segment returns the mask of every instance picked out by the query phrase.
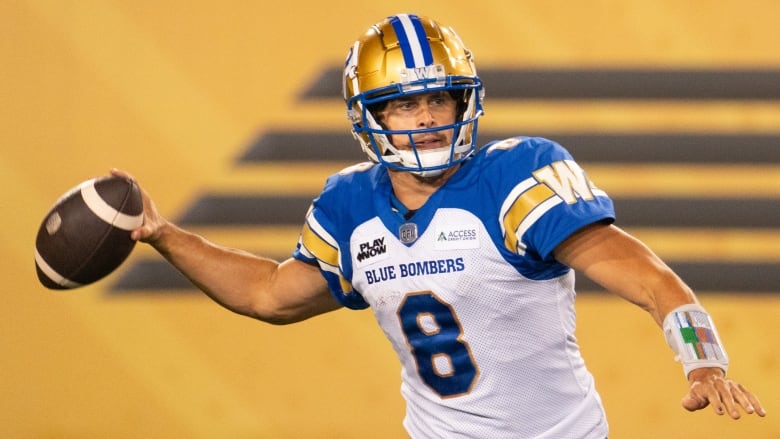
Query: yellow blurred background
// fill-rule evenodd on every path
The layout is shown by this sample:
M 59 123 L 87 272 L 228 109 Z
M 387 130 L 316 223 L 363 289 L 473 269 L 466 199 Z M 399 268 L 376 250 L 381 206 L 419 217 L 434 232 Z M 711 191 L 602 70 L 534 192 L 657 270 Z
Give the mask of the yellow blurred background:
M 341 64 L 350 45 L 369 25 L 390 14 L 409 11 L 431 16 L 454 27 L 476 55 L 479 68 L 607 68 L 780 69 L 780 3 L 773 0 L 533 1 L 484 1 L 302 2 L 69 0 L 9 0 L 0 2 L 0 173 L 4 285 L 0 315 L 0 438 L 404 438 L 397 359 L 368 312 L 339 311 L 293 326 L 273 327 L 231 314 L 199 294 L 165 291 L 111 294 L 111 282 L 135 262 L 159 257 L 142 245 L 111 278 L 75 291 L 53 292 L 40 287 L 34 274 L 33 249 L 36 229 L 56 198 L 76 183 L 119 166 L 135 175 L 153 195 L 163 214 L 175 219 L 202 192 L 315 194 L 328 170 L 317 164 L 235 167 L 233 162 L 260 133 L 278 129 L 299 132 L 348 130 L 343 107 L 337 100 L 305 101 L 299 95 L 326 69 Z M 736 422 L 706 411 L 689 414 L 678 405 L 687 385 L 660 332 L 641 310 L 604 294 L 583 294 L 578 300 L 578 336 L 605 403 L 614 438 L 780 438 L 780 295 L 780 285 L 765 292 L 724 291 L 701 294 L 702 301 L 714 316 L 732 359 L 731 373 L 759 394 L 770 413 L 764 420 L 751 415 Z M 490 83 L 482 126 L 518 132 L 695 132 L 780 134 L 780 100 L 698 101 L 490 102 Z M 666 259 L 780 262 L 780 229 L 759 230 L 636 231 Z M 671 178 L 691 184 L 679 190 L 693 195 L 757 193 L 766 199 L 780 201 L 780 164 L 773 162 L 754 168 L 679 169 Z M 221 243 L 284 254 L 293 250 L 297 230 L 205 227 L 198 230 Z M 620 177 L 619 169 L 602 167 L 590 174 L 610 194 L 664 190 L 660 169 L 642 168 L 648 177 L 640 182 Z

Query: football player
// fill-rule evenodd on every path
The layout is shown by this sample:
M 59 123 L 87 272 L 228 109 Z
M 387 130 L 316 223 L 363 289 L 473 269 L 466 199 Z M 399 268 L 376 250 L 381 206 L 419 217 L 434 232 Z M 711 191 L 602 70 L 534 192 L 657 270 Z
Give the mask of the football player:
M 613 224 L 615 217 L 612 200 L 590 180 L 564 147 L 546 138 L 512 137 L 477 147 L 478 121 L 482 114 L 483 85 L 475 69 L 472 55 L 453 30 L 423 16 L 399 13 L 372 26 L 349 50 L 343 80 L 344 98 L 353 133 L 370 160 L 335 173 L 309 209 L 294 256 L 282 263 L 216 245 L 165 220 L 145 193 L 145 224 L 133 232 L 133 238 L 149 243 L 214 300 L 236 312 L 275 324 L 291 323 L 343 307 L 371 309 L 402 363 L 402 392 L 407 404 L 404 426 L 412 438 L 468 437 L 473 438 L 605 438 L 609 432 L 603 406 L 575 339 L 574 270 L 650 313 L 680 360 L 691 388 L 681 404 L 691 412 L 711 405 L 715 412 L 739 418 L 742 412 L 766 415 L 756 396 L 726 375 L 729 361 L 714 324 L 689 287 L 645 245 Z

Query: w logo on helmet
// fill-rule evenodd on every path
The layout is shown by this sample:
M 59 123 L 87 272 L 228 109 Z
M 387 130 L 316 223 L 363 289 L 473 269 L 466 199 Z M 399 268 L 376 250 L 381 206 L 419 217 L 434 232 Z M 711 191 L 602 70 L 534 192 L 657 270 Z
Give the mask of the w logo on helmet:
M 444 67 L 440 64 L 431 65 L 431 66 L 408 68 L 400 72 L 400 77 L 401 83 L 406 84 L 414 82 L 422 82 L 426 83 L 430 81 L 433 81 L 442 86 L 445 84 L 446 74 Z

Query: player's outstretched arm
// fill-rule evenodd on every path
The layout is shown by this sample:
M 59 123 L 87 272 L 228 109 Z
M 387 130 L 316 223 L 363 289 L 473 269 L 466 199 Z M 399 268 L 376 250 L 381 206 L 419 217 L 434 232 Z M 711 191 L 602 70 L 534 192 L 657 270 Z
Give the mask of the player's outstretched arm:
M 611 292 L 645 309 L 664 330 L 668 341 L 683 362 L 690 387 L 688 393 L 682 400 L 683 407 L 691 412 L 711 405 L 715 412 L 722 415 L 727 413 L 736 420 L 740 417 L 740 407 L 745 413 L 765 416 L 765 411 L 758 398 L 739 383 L 726 377 L 725 372 L 728 362 L 724 350 L 722 356 L 715 356 L 707 361 L 685 357 L 684 352 L 676 348 L 675 337 L 680 334 L 680 327 L 675 327 L 675 320 L 670 317 L 678 313 L 700 313 L 702 317 L 710 318 L 700 306 L 692 290 L 662 261 L 643 243 L 615 226 L 600 224 L 593 224 L 573 234 L 556 248 L 555 257 L 561 262 L 585 275 Z
M 148 193 L 141 186 L 144 205 L 144 224 L 132 232 L 131 237 L 136 240 L 145 242 L 151 245 L 195 285 L 215 301 L 232 311 L 274 324 L 285 324 L 299 321 L 342 307 L 329 292 L 326 282 L 318 268 L 294 259 L 289 259 L 281 263 L 240 250 L 220 246 L 198 235 L 185 230 L 168 221 L 160 214 Z M 123 171 L 113 170 L 112 174 L 133 177 Z

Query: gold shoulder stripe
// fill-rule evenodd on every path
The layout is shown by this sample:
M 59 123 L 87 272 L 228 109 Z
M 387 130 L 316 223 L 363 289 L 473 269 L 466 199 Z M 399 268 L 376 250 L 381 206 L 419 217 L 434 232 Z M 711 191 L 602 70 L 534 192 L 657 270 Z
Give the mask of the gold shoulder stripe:
M 342 290 L 345 295 L 346 295 L 352 292 L 353 290 L 351 283 L 344 278 L 344 277 L 340 275 L 339 278 Z
M 505 245 L 511 252 L 517 252 L 518 239 L 516 235 L 516 231 L 524 219 L 539 205 L 556 194 L 547 186 L 543 184 L 536 184 L 518 196 L 508 211 L 503 220 L 505 235 Z
M 301 243 L 310 253 L 320 261 L 333 269 L 324 269 L 338 275 L 342 291 L 345 295 L 352 292 L 353 288 L 351 284 L 341 273 L 339 269 L 338 249 L 330 245 L 312 230 L 306 222 L 301 233 Z
M 308 224 L 304 224 L 301 234 L 301 241 L 308 251 L 319 260 L 333 267 L 338 267 L 338 250 L 329 244 L 318 235 L 312 231 Z

